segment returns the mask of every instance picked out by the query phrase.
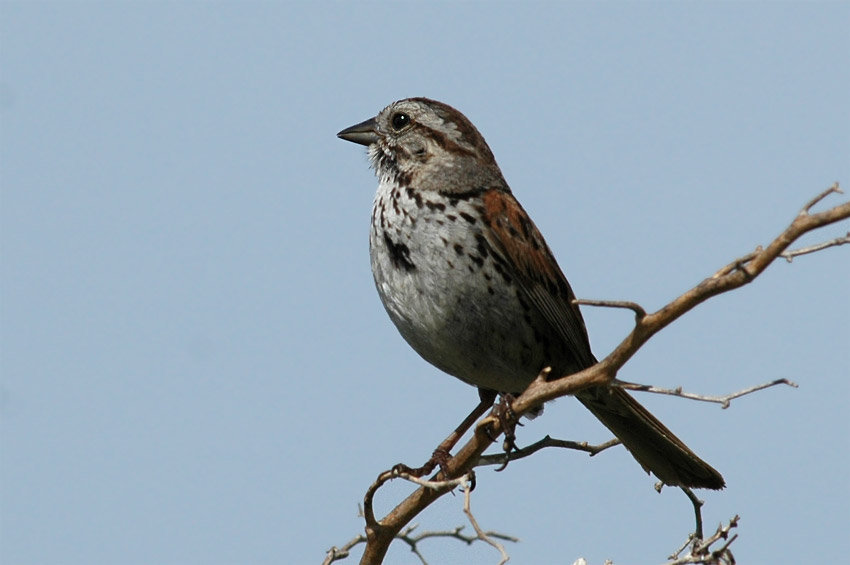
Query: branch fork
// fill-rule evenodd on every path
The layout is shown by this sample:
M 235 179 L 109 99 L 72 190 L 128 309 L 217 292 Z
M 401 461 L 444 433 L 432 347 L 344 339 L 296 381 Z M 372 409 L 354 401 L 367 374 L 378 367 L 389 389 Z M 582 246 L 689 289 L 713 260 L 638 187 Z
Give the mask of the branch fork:
M 752 282 L 774 261 L 781 257 L 789 261 L 795 257 L 850 243 L 850 234 L 818 244 L 794 250 L 787 249 L 804 234 L 846 219 L 850 216 L 850 202 L 845 202 L 820 212 L 812 212 L 813 208 L 831 194 L 843 193 L 836 183 L 806 203 L 786 229 L 765 247 L 760 247 L 724 266 L 692 288 L 657 311 L 649 313 L 637 303 L 626 301 L 577 300 L 575 304 L 629 309 L 635 313 L 635 324 L 632 330 L 614 350 L 597 364 L 577 373 L 548 381 L 548 369 L 544 370 L 510 406 L 517 418 L 548 401 L 575 393 L 590 387 L 611 385 L 720 403 L 725 409 L 732 399 L 778 384 L 797 386 L 784 378 L 723 397 L 706 397 L 684 393 L 680 390 L 668 391 L 649 386 L 616 381 L 617 372 L 651 337 L 704 301 Z M 364 516 L 366 523 L 366 548 L 360 562 L 368 565 L 381 563 L 391 542 L 416 515 L 442 495 L 463 483 L 464 478 L 477 464 L 494 464 L 483 453 L 503 431 L 500 419 L 488 417 L 475 428 L 471 439 L 456 452 L 433 478 L 420 483 L 417 489 L 379 521 L 374 515 L 373 498 L 378 489 L 388 480 L 397 476 L 389 471 L 382 473 L 367 491 L 364 501 Z M 704 555 L 710 545 L 728 536 L 730 530 L 737 526 L 737 516 L 704 542 L 694 537 L 694 545 L 689 556 L 675 559 L 667 564 L 708 563 Z M 727 548 L 734 540 L 734 536 L 719 549 L 710 555 L 732 557 Z M 716 560 L 711 563 L 735 563 L 733 559 L 725 561 Z M 465 488 L 466 498 L 472 489 Z

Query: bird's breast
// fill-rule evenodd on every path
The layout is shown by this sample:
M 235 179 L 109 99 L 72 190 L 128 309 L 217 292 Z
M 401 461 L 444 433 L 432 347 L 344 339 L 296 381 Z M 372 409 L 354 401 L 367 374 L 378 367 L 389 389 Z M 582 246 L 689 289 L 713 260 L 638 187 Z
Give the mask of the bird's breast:
M 517 284 L 499 264 L 499 259 L 484 238 L 479 204 L 474 198 L 464 199 L 382 183 L 374 200 L 370 238 L 371 265 L 378 293 L 390 317 L 406 341 L 425 359 L 442 370 L 476 386 L 507 392 L 520 392 L 544 365 L 545 350 L 538 327 L 540 321 L 531 317 Z

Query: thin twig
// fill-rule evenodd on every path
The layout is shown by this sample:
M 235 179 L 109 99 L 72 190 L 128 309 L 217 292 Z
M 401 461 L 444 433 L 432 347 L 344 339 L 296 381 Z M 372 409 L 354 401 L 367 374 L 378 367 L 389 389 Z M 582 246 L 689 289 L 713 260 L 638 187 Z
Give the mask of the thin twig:
M 668 556 L 668 560 L 673 560 L 677 558 L 693 541 L 695 539 L 695 535 L 692 533 L 690 533 L 684 543 L 681 544 L 672 554 Z
M 726 525 L 720 524 L 714 534 L 705 540 L 700 539 L 690 534 L 687 541 L 673 554 L 668 557 L 669 561 L 663 565 L 734 565 L 736 561 L 728 547 L 737 539 L 737 534 L 730 536 L 731 530 L 737 527 L 740 517 L 736 515 Z M 727 540 L 719 548 L 712 550 L 711 546 L 721 540 Z M 679 556 L 690 546 L 691 550 L 685 555 Z
M 796 233 L 787 238 L 783 236 L 794 230 L 798 223 L 804 223 L 816 216 L 830 215 L 835 211 L 839 217 L 835 220 L 826 222 L 823 226 L 847 218 L 842 209 L 848 207 L 849 203 L 843 204 L 821 213 L 812 215 L 810 212 L 813 207 L 832 193 L 844 194 L 837 182 L 830 187 L 809 200 L 801 209 L 788 229 L 771 243 L 771 247 L 779 243 L 786 247 L 808 230 Z M 745 274 L 750 281 L 756 274 L 751 273 L 748 267 L 751 261 L 765 253 L 765 248 L 758 246 L 754 251 L 735 260 L 718 270 L 709 280 L 714 280 L 723 278 L 737 271 Z M 808 253 L 847 242 L 837 243 L 826 242 L 827 244 L 811 250 L 804 249 L 796 251 L 788 251 L 781 249 L 776 255 L 785 258 L 790 262 L 794 256 Z M 814 229 L 823 225 L 817 225 Z
M 424 531 L 415 535 L 411 535 L 418 526 L 418 524 L 413 524 L 400 533 L 396 538 L 409 546 L 411 551 L 418 557 L 423 565 L 428 565 L 427 561 L 420 550 L 420 542 L 427 539 L 436 538 L 446 538 L 455 539 L 471 545 L 475 542 L 480 540 L 478 535 L 471 535 L 467 536 L 462 533 L 464 526 L 457 526 L 453 530 L 431 531 Z M 509 541 L 518 542 L 520 539 L 497 532 L 488 531 L 484 534 L 489 537 L 503 539 Z
M 433 490 L 452 489 L 458 486 L 466 485 L 467 480 L 466 475 L 455 479 L 441 480 L 429 480 L 414 476 L 407 473 L 399 473 L 397 477 Z
M 333 562 L 347 558 L 350 554 L 350 550 L 358 544 L 366 542 L 367 540 L 366 536 L 361 534 L 351 540 L 340 548 L 333 546 L 327 551 L 325 559 L 321 565 L 328 565 Z
M 687 496 L 693 504 L 695 515 L 695 526 L 694 537 L 697 539 L 703 539 L 703 522 L 701 514 L 701 509 L 704 503 L 701 499 L 699 499 L 689 487 L 680 487 L 681 489 Z
M 830 247 L 850 244 L 850 231 L 845 236 L 836 238 L 828 241 L 794 250 L 784 252 L 780 256 L 786 259 L 790 264 L 795 257 L 816 252 Z
M 477 535 L 466 535 L 462 532 L 466 526 L 457 526 L 451 530 L 425 530 L 414 535 L 413 532 L 418 529 L 419 524 L 411 524 L 395 537 L 409 546 L 411 551 L 418 557 L 423 565 L 427 565 L 427 561 L 420 550 L 420 542 L 433 538 L 446 538 L 458 540 L 470 545 L 482 539 Z M 340 548 L 334 547 L 328 550 L 326 557 L 322 565 L 328 565 L 333 562 L 341 560 L 350 556 L 350 551 L 357 545 L 366 541 L 366 535 L 359 535 Z M 520 541 L 517 537 L 494 531 L 486 531 L 484 536 L 516 543 Z
M 578 305 L 586 305 L 590 306 L 614 308 L 631 309 L 635 314 L 637 322 L 647 315 L 644 308 L 635 302 L 629 301 L 592 300 L 588 299 L 573 299 L 571 303 Z
M 834 182 L 832 186 L 817 195 L 805 204 L 798 214 L 800 216 L 810 215 L 811 208 L 812 208 L 832 193 L 841 194 L 845 193 L 841 189 L 838 182 Z
M 510 557 L 502 545 L 496 541 L 480 528 L 471 510 L 471 503 L 472 481 L 470 477 L 465 475 L 468 481 L 463 488 L 465 493 L 464 506 L 464 512 L 467 516 L 470 523 L 477 534 L 478 538 L 492 546 L 500 552 L 501 558 L 499 565 L 503 565 L 509 561 Z
M 621 444 L 621 440 L 613 439 L 598 445 L 591 445 L 586 442 L 577 442 L 573 441 L 556 439 L 547 435 L 537 442 L 515 451 L 510 454 L 510 460 L 513 461 L 527 457 L 540 450 L 545 448 L 552 447 L 576 450 L 586 452 L 593 456 L 602 451 L 611 447 Z M 499 465 L 503 464 L 508 457 L 506 453 L 500 453 L 481 456 L 475 466 L 482 466 Z
M 653 386 L 627 382 L 616 379 L 612 382 L 612 386 L 617 386 L 624 389 L 643 392 L 647 392 L 675 396 L 704 402 L 719 403 L 723 409 L 728 408 L 732 400 L 751 393 L 781 384 L 784 384 L 798 389 L 798 385 L 792 381 L 782 378 L 767 383 L 759 384 L 737 392 L 722 396 L 713 396 L 684 392 L 680 386 L 675 389 L 667 389 Z

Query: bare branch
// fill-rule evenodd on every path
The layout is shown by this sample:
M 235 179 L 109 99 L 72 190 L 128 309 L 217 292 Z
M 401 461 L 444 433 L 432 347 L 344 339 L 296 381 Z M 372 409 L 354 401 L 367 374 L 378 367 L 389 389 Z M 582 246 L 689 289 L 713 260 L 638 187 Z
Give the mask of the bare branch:
M 695 528 L 692 539 L 703 539 L 703 522 L 701 513 L 701 509 L 705 502 L 696 496 L 691 488 L 687 487 L 679 487 L 687 496 L 693 504 L 695 515 Z
M 467 481 L 463 488 L 465 493 L 464 506 L 464 512 L 468 518 L 479 539 L 489 544 L 495 548 L 500 552 L 501 558 L 499 565 L 504 565 L 510 559 L 503 545 L 496 541 L 480 528 L 471 510 L 471 503 L 472 481 L 469 477 L 469 475 L 465 475 Z
M 737 534 L 729 536 L 732 529 L 736 528 L 740 519 L 737 515 L 731 519 L 727 525 L 720 524 L 715 533 L 704 541 L 691 535 L 687 541 L 673 554 L 669 557 L 670 561 L 663 565 L 734 565 L 736 561 L 728 547 L 737 539 Z M 711 546 L 722 540 L 726 540 L 719 548 L 711 550 Z M 680 556 L 690 545 L 691 550 L 686 555 Z
M 510 460 L 513 461 L 527 457 L 540 450 L 549 447 L 555 447 L 576 450 L 586 452 L 593 456 L 602 451 L 611 447 L 622 444 L 619 439 L 613 439 L 598 445 L 591 445 L 586 442 L 578 442 L 551 438 L 548 434 L 544 438 L 528 446 L 513 452 L 510 455 Z M 507 453 L 500 453 L 481 456 L 475 466 L 503 465 L 508 458 Z
M 694 400 L 721 404 L 723 409 L 728 408 L 732 400 L 751 393 L 782 384 L 790 386 L 794 388 L 798 388 L 797 384 L 787 379 L 781 378 L 770 382 L 759 384 L 737 392 L 722 396 L 713 396 L 684 392 L 680 386 L 675 389 L 666 389 L 664 388 L 623 381 L 616 379 L 612 382 L 612 386 L 617 386 L 624 389 L 645 392 L 675 396 Z
M 810 200 L 782 233 L 766 246 L 735 260 L 684 293 L 656 312 L 636 317 L 635 326 L 626 338 L 607 356 L 595 365 L 577 373 L 548 381 L 544 375 L 538 376 L 511 405 L 514 416 L 518 418 L 548 401 L 596 386 L 610 386 L 624 364 L 654 335 L 706 300 L 750 283 L 787 250 L 791 244 L 807 233 L 850 217 L 850 200 L 820 212 L 812 213 L 812 208 L 832 193 L 840 193 L 837 183 Z M 382 562 L 390 543 L 405 525 L 435 500 L 451 489 L 447 487 L 437 489 L 421 487 L 401 502 L 379 522 L 373 517 L 372 498 L 381 485 L 392 477 L 392 473 L 382 473 L 368 490 L 364 502 L 364 514 L 366 521 L 367 546 L 360 563 L 371 564 Z M 477 464 L 483 453 L 503 431 L 501 422 L 490 418 L 486 426 L 476 425 L 472 438 L 449 459 L 435 476 L 435 480 L 462 476 Z M 620 304 L 628 308 L 638 313 L 636 308 Z
M 456 539 L 469 545 L 481 539 L 477 534 L 467 536 L 462 533 L 464 526 L 457 526 L 453 530 L 431 531 L 424 531 L 415 535 L 411 535 L 418 526 L 417 524 L 413 524 L 400 533 L 396 538 L 409 546 L 411 550 L 420 560 L 423 565 L 427 565 L 427 561 L 420 551 L 419 546 L 420 542 L 427 539 L 436 538 L 445 538 Z M 503 539 L 508 541 L 519 542 L 518 538 L 495 532 L 489 531 L 483 533 L 486 537 Z
M 418 557 L 423 565 L 427 565 L 427 561 L 420 550 L 420 542 L 434 538 L 446 538 L 455 539 L 470 545 L 477 541 L 481 541 L 481 537 L 477 533 L 473 535 L 466 535 L 462 532 L 466 526 L 457 526 L 451 530 L 425 530 L 414 535 L 414 531 L 418 529 L 418 524 L 412 524 L 397 535 L 396 539 L 407 544 L 412 552 Z M 340 548 L 332 547 L 328 552 L 322 565 L 328 565 L 332 562 L 342 560 L 350 556 L 350 552 L 356 545 L 366 542 L 366 535 L 359 535 Z M 516 543 L 520 541 L 517 537 L 494 531 L 482 532 L 486 538 L 498 539 Z
M 809 215 L 812 208 L 817 204 L 828 196 L 834 193 L 839 194 L 844 194 L 840 187 L 838 182 L 834 182 L 832 186 L 817 195 L 805 204 L 798 214 L 798 217 L 801 216 Z
M 635 312 L 636 321 L 640 321 L 646 314 L 645 309 L 637 303 L 629 301 L 590 300 L 586 299 L 574 299 L 571 303 L 578 305 L 584 305 L 600 307 L 617 308 L 629 309 Z
M 836 238 L 828 241 L 813 245 L 785 252 L 781 254 L 781 257 L 785 258 L 789 263 L 793 261 L 793 258 L 802 255 L 813 253 L 830 247 L 850 244 L 850 231 L 845 236 Z
M 336 561 L 344 559 L 350 556 L 350 550 L 358 544 L 366 542 L 367 540 L 366 536 L 361 534 L 362 535 L 357 536 L 344 545 L 340 548 L 334 546 L 329 549 L 323 562 L 322 565 L 328 565 Z

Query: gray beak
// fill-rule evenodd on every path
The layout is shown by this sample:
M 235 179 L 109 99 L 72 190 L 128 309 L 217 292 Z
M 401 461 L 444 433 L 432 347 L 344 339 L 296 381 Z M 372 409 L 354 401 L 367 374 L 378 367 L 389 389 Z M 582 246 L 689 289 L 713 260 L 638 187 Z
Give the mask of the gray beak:
M 366 146 L 370 145 L 379 139 L 375 130 L 376 124 L 375 119 L 371 118 L 363 122 L 347 128 L 339 132 L 337 135 L 341 139 Z

